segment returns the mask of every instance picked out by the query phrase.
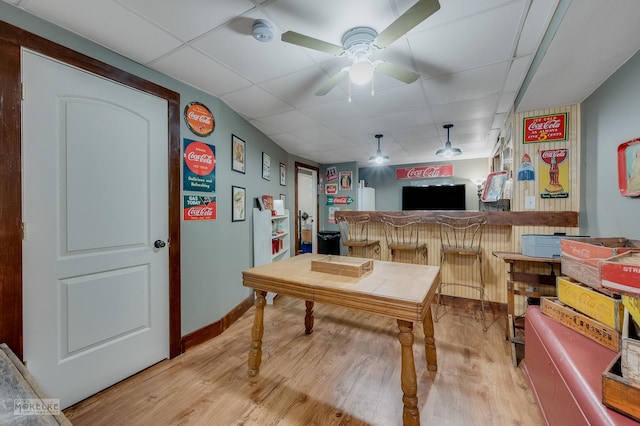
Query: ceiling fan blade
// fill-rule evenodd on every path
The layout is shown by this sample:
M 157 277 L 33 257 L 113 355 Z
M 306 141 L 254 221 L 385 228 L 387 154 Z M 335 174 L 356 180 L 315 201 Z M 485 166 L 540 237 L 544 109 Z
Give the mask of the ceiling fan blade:
M 420 74 L 394 64 L 387 62 L 381 62 L 376 66 L 375 70 L 381 73 L 393 78 L 401 81 L 408 84 L 413 82 L 417 80 L 420 76 Z
M 304 47 L 338 56 L 344 53 L 343 47 L 339 46 L 313 38 L 302 34 L 291 31 L 287 31 L 281 35 L 281 40 L 285 42 L 298 45 Z
M 347 77 L 349 68 L 346 67 L 337 73 L 329 80 L 319 89 L 315 93 L 316 96 L 324 96 L 332 89 L 341 81 L 346 77 Z
M 381 49 L 385 48 L 419 24 L 441 8 L 438 0 L 420 0 L 399 17 L 395 21 L 379 34 L 374 43 L 378 47 Z

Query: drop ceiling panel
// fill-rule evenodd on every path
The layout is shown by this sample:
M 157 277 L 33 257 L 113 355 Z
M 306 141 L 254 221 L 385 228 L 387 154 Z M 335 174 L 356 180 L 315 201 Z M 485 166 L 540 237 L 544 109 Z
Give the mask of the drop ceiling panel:
M 508 61 L 494 64 L 473 69 L 459 72 L 436 78 L 424 80 L 423 85 L 429 100 L 432 105 L 437 105 L 461 101 L 468 99 L 474 99 L 500 92 L 507 71 Z
M 189 41 L 255 8 L 254 4 L 249 0 L 220 0 L 216 1 L 202 0 L 177 1 L 172 0 L 114 0 L 140 15 L 145 17 L 183 41 Z
M 82 1 L 64 0 L 51 1 L 47 0 L 31 0 L 26 4 L 26 9 L 38 16 L 42 16 L 62 27 L 79 34 L 131 59 L 144 64 L 178 47 L 181 43 L 175 38 L 151 23 L 121 6 L 111 1 L 89 0 Z
M 444 123 L 448 122 L 459 121 L 488 117 L 492 117 L 495 111 L 498 99 L 498 95 L 491 95 L 480 99 L 470 100 L 461 102 L 457 102 L 435 106 L 433 108 L 433 113 L 436 121 Z
M 290 132 L 298 130 L 302 130 L 314 127 L 320 126 L 320 124 L 297 110 L 286 112 L 261 118 L 258 121 L 270 127 L 281 130 L 286 132 Z
M 362 108 L 354 102 L 350 102 L 343 100 L 313 106 L 302 109 L 302 112 L 316 121 L 326 125 L 334 125 L 335 123 L 340 121 L 349 123 L 353 121 L 365 118 L 366 114 Z
M 415 36 L 408 35 L 409 42 L 417 62 L 431 65 L 448 72 L 456 72 L 511 59 L 514 42 L 523 8 L 523 2 L 513 2 L 475 16 L 456 21 L 446 26 L 437 27 Z M 420 67 L 420 72 L 427 74 L 430 70 Z
M 298 49 L 292 49 L 286 43 L 272 42 L 265 43 L 257 41 L 251 34 L 252 20 L 239 20 L 222 27 L 192 43 L 195 47 L 222 62 L 240 74 L 254 82 L 261 82 L 311 66 L 313 62 Z M 287 57 L 286 61 L 276 59 Z M 248 30 L 249 34 L 242 32 Z
M 374 97 L 367 93 L 353 98 L 352 103 L 358 104 L 366 114 L 376 117 L 383 115 L 396 113 L 402 111 L 413 110 L 426 107 L 426 102 L 418 82 L 415 82 L 411 84 L 407 84 L 393 88 L 376 91 Z
M 234 73 L 222 65 L 189 47 L 184 47 L 169 54 L 150 64 L 150 67 L 209 93 L 217 96 L 247 87 L 252 83 Z

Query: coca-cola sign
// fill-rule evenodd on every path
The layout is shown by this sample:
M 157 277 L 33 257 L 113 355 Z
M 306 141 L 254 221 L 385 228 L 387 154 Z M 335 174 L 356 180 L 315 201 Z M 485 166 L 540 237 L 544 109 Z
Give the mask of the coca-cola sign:
M 568 156 L 568 149 L 558 149 L 554 150 L 546 150 L 542 151 L 540 156 L 542 161 L 547 165 L 551 165 L 554 161 L 553 159 L 555 158 L 555 163 L 558 165 L 562 164 L 566 160 Z
M 215 174 L 216 166 L 215 147 L 201 142 L 188 139 L 184 139 L 184 158 L 183 179 L 184 183 L 183 188 L 186 191 L 215 192 Z
M 422 179 L 442 177 L 449 177 L 453 176 L 453 164 L 445 164 L 447 165 L 423 166 L 419 167 L 401 168 L 396 168 L 396 179 Z
M 183 214 L 183 218 L 185 221 L 204 220 L 215 220 L 217 215 L 217 208 L 216 197 L 206 196 L 184 196 Z
M 523 143 L 551 142 L 556 141 L 565 141 L 567 134 L 567 117 L 568 113 L 561 113 L 559 114 L 547 115 L 524 118 L 523 127 Z
M 184 108 L 184 118 L 187 125 L 192 132 L 199 136 L 208 136 L 214 131 L 215 125 L 215 121 L 211 112 L 206 106 L 198 102 L 191 102 Z

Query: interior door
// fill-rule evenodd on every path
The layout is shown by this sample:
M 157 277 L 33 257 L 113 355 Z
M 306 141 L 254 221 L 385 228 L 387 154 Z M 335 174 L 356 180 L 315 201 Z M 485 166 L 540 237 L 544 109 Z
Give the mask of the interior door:
M 23 244 L 24 356 L 28 368 L 51 398 L 59 399 L 63 409 L 167 357 L 169 353 L 168 254 L 166 238 L 168 234 L 168 130 L 166 101 L 23 49 L 22 56 L 22 74 L 25 95 L 22 108 L 23 150 L 23 218 L 25 233 Z

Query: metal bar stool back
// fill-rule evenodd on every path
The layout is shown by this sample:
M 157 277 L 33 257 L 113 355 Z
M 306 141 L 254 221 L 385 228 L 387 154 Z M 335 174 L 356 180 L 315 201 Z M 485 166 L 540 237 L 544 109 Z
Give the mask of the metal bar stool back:
M 364 257 L 374 257 L 374 253 L 380 253 L 380 247 L 379 240 L 370 240 L 368 234 L 370 223 L 370 216 L 367 214 L 349 215 L 347 216 L 337 215 L 336 220 L 340 233 L 343 246 L 347 247 L 350 256 L 354 255 L 354 249 L 358 249 L 358 256 L 363 252 Z
M 478 292 L 481 309 L 481 316 L 483 328 L 486 332 L 486 323 L 484 303 L 485 293 L 484 281 L 482 271 L 482 250 L 481 243 L 484 226 L 487 221 L 486 216 L 452 217 L 444 215 L 437 215 L 436 222 L 439 232 L 441 244 L 441 266 L 445 264 L 449 256 L 474 256 L 478 269 L 479 282 L 464 283 L 441 280 L 437 292 L 438 294 L 435 317 L 436 322 L 439 318 L 438 315 L 440 307 L 442 288 L 447 286 L 456 285 L 470 288 Z
M 381 215 L 380 219 L 384 226 L 385 236 L 390 255 L 390 261 L 408 263 L 426 263 L 427 255 L 427 244 L 419 242 L 419 225 L 422 219 L 418 216 L 401 216 Z M 423 256 L 423 262 L 419 257 Z

